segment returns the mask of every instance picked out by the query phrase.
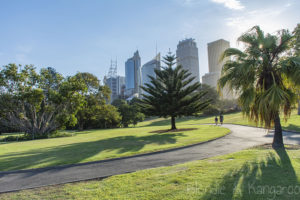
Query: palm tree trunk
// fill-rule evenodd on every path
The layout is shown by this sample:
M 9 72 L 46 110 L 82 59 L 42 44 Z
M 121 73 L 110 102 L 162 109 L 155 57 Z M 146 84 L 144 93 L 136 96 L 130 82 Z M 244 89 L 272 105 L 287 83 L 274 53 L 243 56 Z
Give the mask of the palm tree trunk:
M 300 115 L 300 99 L 298 102 L 298 115 Z
M 172 116 L 171 119 L 171 123 L 172 125 L 171 130 L 173 130 L 177 129 L 176 126 L 175 121 L 175 117 Z
M 273 139 L 272 147 L 275 149 L 281 148 L 284 147 L 283 141 L 282 130 L 280 119 L 279 113 L 277 113 L 275 119 L 274 118 L 275 131 Z

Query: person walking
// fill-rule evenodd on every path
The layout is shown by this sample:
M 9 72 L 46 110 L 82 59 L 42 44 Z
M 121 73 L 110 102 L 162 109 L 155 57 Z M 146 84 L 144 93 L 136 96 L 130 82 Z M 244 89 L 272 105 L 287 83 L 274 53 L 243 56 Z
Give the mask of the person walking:
M 218 117 L 216 115 L 215 120 L 215 124 L 218 125 Z
M 220 123 L 222 126 L 224 119 L 224 115 L 223 117 L 222 112 L 219 117 L 220 119 Z

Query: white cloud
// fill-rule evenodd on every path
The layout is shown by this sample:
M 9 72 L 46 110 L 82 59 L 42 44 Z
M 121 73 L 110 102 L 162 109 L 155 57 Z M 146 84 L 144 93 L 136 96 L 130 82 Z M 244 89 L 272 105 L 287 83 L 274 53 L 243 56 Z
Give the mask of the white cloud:
M 233 46 L 239 45 L 235 41 L 241 34 L 247 31 L 255 25 L 259 25 L 264 32 L 273 34 L 277 31 L 281 29 L 291 29 L 293 26 L 293 22 L 288 22 L 283 15 L 287 10 L 289 8 L 284 6 L 280 8 L 267 8 L 254 10 L 245 12 L 241 14 L 235 14 L 230 17 L 226 19 L 225 23 L 229 31 L 228 35 L 230 35 Z
M 230 9 L 237 10 L 243 10 L 245 8 L 241 3 L 239 0 L 210 0 L 215 3 L 222 4 L 226 7 Z
M 270 31 L 274 30 L 274 28 L 278 27 L 278 24 L 276 20 L 273 19 L 278 18 L 283 11 L 283 10 L 263 9 L 261 10 L 255 10 L 247 12 L 242 15 L 228 18 L 226 20 L 226 25 L 230 27 L 234 27 L 237 30 L 242 31 L 246 31 L 247 28 L 251 28 L 255 25 L 261 25 L 265 27 L 266 31 Z

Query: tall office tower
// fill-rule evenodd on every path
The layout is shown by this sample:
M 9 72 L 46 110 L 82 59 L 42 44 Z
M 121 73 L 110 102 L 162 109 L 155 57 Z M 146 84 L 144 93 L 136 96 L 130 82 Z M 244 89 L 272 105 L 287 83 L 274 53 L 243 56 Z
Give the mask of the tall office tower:
M 104 80 L 104 84 L 109 87 L 111 91 L 110 102 L 110 104 L 113 100 L 117 99 L 118 96 L 117 91 L 117 77 L 105 77 Z
M 142 86 L 145 86 L 146 83 L 151 84 L 151 79 L 148 77 L 151 76 L 156 78 L 156 75 L 154 70 L 156 69 L 160 70 L 161 65 L 160 64 L 160 53 L 158 53 L 155 57 L 155 58 L 143 65 L 142 68 L 141 72 L 142 76 Z M 146 92 L 144 91 L 141 92 L 144 94 L 146 94 Z
M 177 46 L 176 54 L 177 56 L 177 61 L 183 68 L 184 69 L 189 71 L 195 78 L 191 84 L 196 82 L 200 82 L 199 73 L 199 68 L 198 49 L 196 43 L 194 39 L 190 38 L 190 39 L 181 40 Z
M 230 47 L 230 43 L 223 39 L 221 39 L 207 44 L 208 56 L 209 73 L 205 74 L 202 78 L 202 83 L 217 88 L 217 84 L 218 80 L 221 76 L 221 71 L 223 66 L 225 61 L 227 60 L 221 61 L 220 59 L 223 53 L 226 49 Z M 235 98 L 232 92 L 231 93 L 227 87 L 225 87 L 222 91 L 222 97 L 225 99 L 233 99 Z
M 125 87 L 125 77 L 123 76 L 117 76 L 117 92 L 118 96 L 124 96 L 124 91 L 123 91 Z
M 105 85 L 106 85 L 110 88 L 111 92 L 111 96 L 110 101 L 111 102 L 115 99 L 116 99 L 118 95 L 117 92 L 117 61 L 115 61 L 111 60 L 111 62 L 108 74 L 109 75 L 105 76 L 103 81 Z
M 139 97 L 139 95 L 141 92 L 140 86 L 141 84 L 141 59 L 138 51 L 136 51 L 133 57 L 128 59 L 125 64 L 125 83 L 126 87 L 125 94 L 126 96 L 130 97 L 134 95 Z

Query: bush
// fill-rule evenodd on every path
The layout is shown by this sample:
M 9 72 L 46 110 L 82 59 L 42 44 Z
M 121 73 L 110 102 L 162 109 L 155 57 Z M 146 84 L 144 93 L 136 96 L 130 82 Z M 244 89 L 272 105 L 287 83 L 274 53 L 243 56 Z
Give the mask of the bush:
M 48 135 L 48 138 L 54 138 L 65 137 L 69 137 L 73 136 L 73 133 L 72 132 L 68 132 L 64 131 L 62 132 L 60 131 L 56 131 Z
M 216 115 L 220 114 L 220 113 L 219 109 L 215 106 L 213 105 L 209 105 L 203 112 L 204 115 Z

